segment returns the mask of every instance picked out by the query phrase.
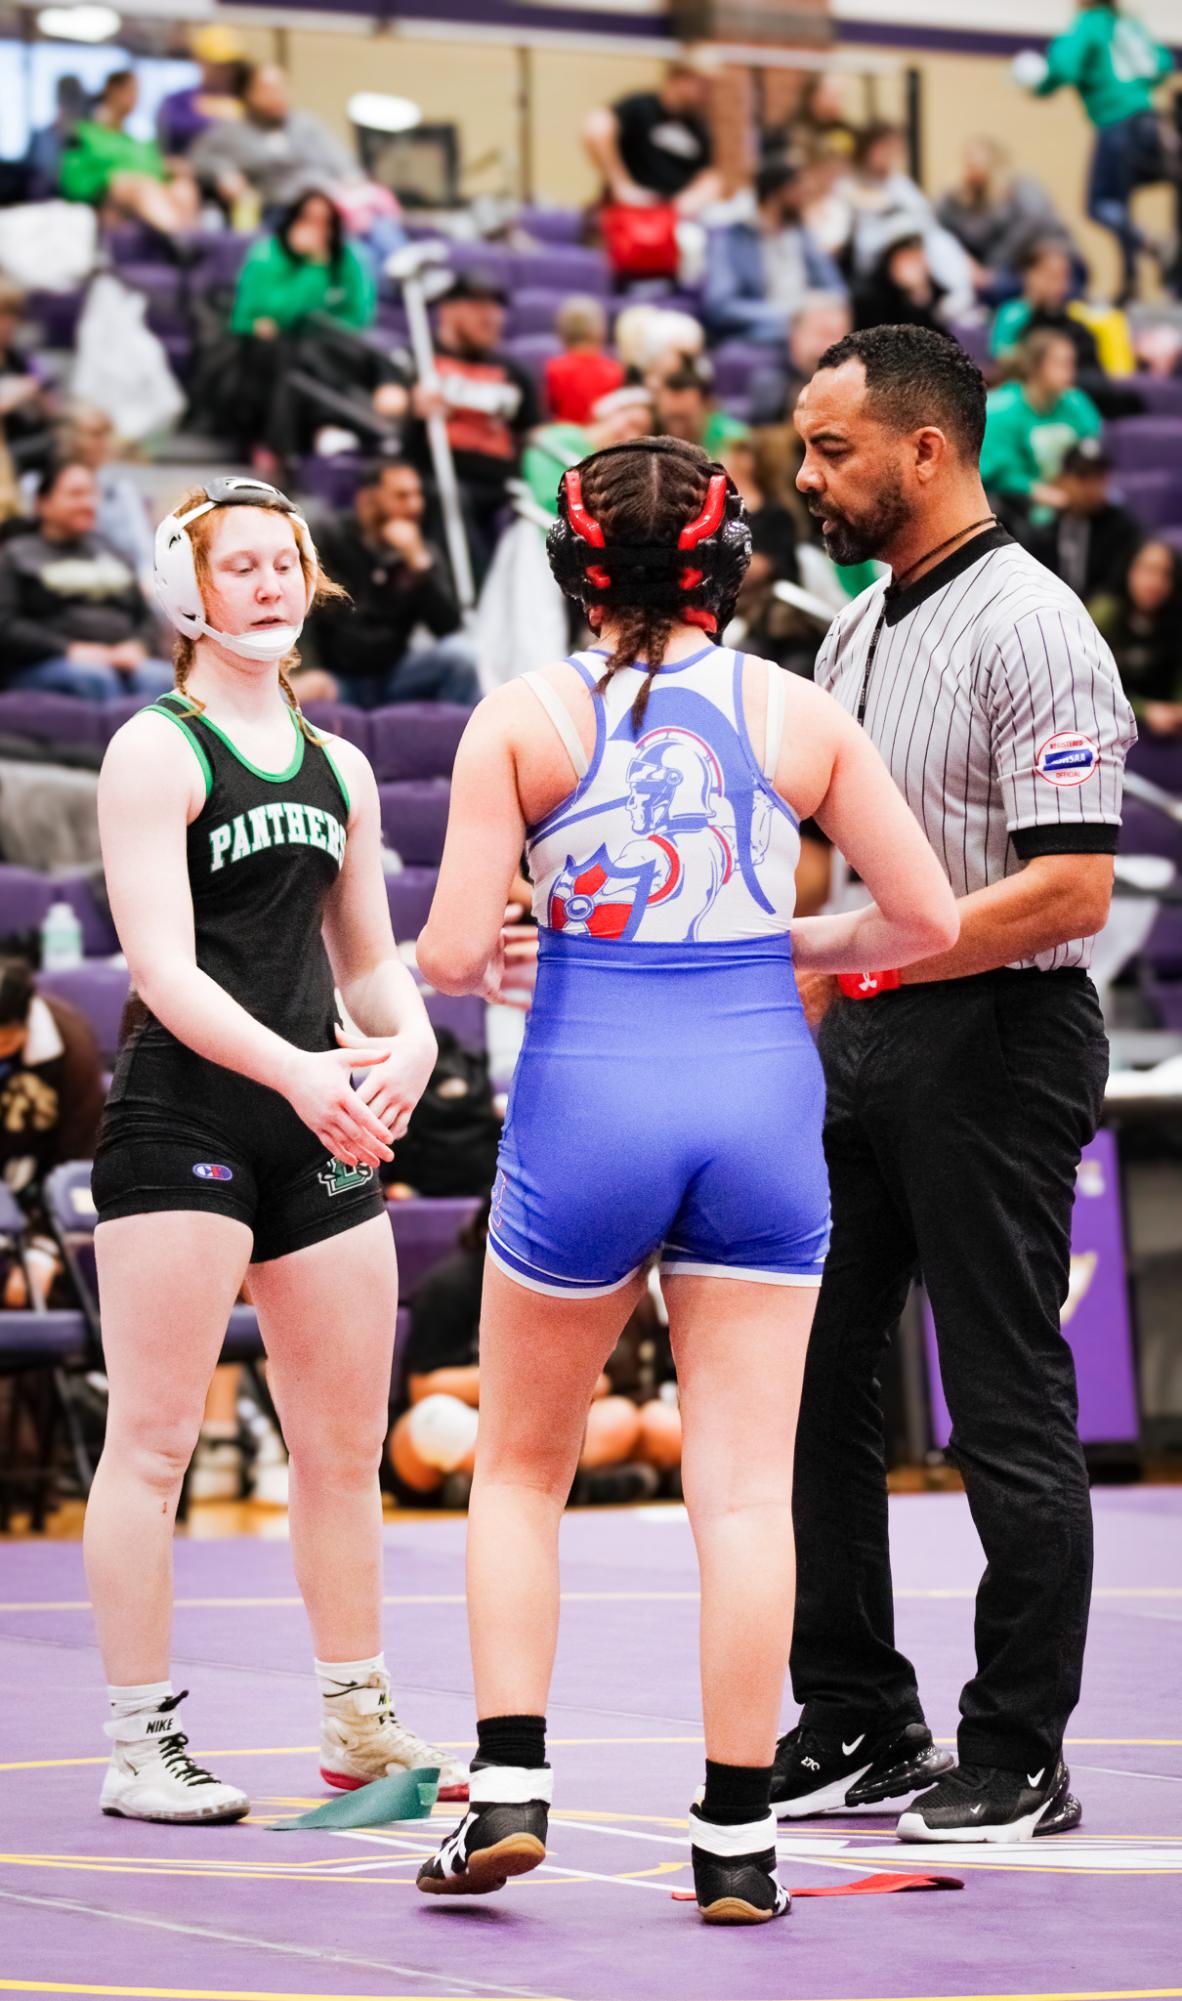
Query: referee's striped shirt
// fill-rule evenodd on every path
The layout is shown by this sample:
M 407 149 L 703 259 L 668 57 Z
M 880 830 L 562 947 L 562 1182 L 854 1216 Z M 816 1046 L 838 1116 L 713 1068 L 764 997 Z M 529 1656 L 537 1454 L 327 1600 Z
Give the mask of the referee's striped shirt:
M 839 614 L 818 655 L 814 679 L 862 721 L 935 849 L 958 898 L 1014 873 L 1036 855 L 1115 852 L 1120 819 L 1124 760 L 1137 732 L 1111 653 L 1079 598 L 998 525 L 974 538 L 902 591 L 880 579 Z M 1080 937 L 1013 964 L 1050 970 L 1088 966 L 1093 940 Z

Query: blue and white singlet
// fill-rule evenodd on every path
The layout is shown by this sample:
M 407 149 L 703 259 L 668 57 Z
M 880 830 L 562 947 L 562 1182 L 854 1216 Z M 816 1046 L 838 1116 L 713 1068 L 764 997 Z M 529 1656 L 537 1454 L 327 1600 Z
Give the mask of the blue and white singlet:
M 566 799 L 528 832 L 527 849 L 540 937 L 538 981 L 506 1118 L 492 1203 L 489 1255 L 509 1276 L 539 1293 L 590 1297 L 617 1290 L 658 1250 L 662 1269 L 792 1285 L 818 1285 L 828 1243 L 828 1186 L 821 1140 L 824 1094 L 821 1069 L 796 991 L 789 934 L 800 845 L 797 820 L 772 783 L 782 737 L 785 681 L 769 669 L 766 740 L 759 755 L 747 731 L 742 698 L 743 656 L 712 646 L 660 668 L 640 733 L 629 716 L 645 670 L 618 670 L 600 696 L 601 653 L 571 656 L 595 703 L 596 741 L 589 760 L 563 695 L 539 674 L 524 676 L 564 742 L 577 782 Z

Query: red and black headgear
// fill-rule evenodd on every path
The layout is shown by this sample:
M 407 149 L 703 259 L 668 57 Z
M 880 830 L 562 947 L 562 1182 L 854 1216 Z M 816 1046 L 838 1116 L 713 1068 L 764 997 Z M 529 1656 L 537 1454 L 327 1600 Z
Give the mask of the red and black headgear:
M 751 537 L 741 496 L 724 467 L 707 461 L 708 485 L 700 513 L 682 526 L 675 542 L 656 545 L 608 544 L 602 525 L 587 511 L 581 485 L 588 466 L 616 453 L 646 451 L 668 455 L 666 441 L 641 439 L 610 447 L 565 472 L 558 489 L 558 516 L 546 539 L 551 570 L 564 593 L 589 608 L 614 607 L 651 610 L 720 635 L 733 614 L 742 580 L 751 559 Z

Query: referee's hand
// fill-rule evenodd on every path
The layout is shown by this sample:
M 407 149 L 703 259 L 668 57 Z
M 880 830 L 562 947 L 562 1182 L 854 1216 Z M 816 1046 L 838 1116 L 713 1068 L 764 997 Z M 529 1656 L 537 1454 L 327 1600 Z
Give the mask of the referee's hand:
M 815 1033 L 828 1010 L 836 998 L 839 990 L 836 976 L 828 973 L 801 970 L 797 975 L 797 985 L 808 1026 Z

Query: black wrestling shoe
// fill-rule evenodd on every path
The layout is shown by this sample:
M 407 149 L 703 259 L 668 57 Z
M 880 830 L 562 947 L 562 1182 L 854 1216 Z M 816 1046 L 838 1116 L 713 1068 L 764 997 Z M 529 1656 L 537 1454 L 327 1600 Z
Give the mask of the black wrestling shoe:
M 461 1823 L 417 1873 L 417 1886 L 423 1893 L 443 1895 L 482 1895 L 501 1889 L 509 1878 L 527 1873 L 545 1860 L 549 1805 L 552 1797 L 552 1775 L 550 1767 L 530 1768 L 489 1765 L 472 1767 L 469 1782 L 469 1809 Z
M 771 1803 L 777 1818 L 801 1818 L 899 1797 L 927 1786 L 955 1763 L 951 1754 L 936 1748 L 926 1724 L 910 1723 L 877 1733 L 825 1734 L 799 1724 L 778 1741 L 773 1769 Z
M 1061 1760 L 1032 1774 L 976 1765 L 959 1765 L 901 1815 L 895 1831 L 901 1841 L 1013 1844 L 1029 1840 L 1038 1835 L 1064 1832 L 1080 1823 L 1083 1808 L 1071 1794 L 1069 1770 Z
M 771 1811 L 758 1821 L 737 1825 L 721 1825 L 704 1820 L 700 1806 L 693 1806 L 690 1819 L 694 1884 L 700 1914 L 705 1922 L 715 1924 L 761 1924 L 790 1912 L 791 1894 L 776 1876 L 775 1817 Z

